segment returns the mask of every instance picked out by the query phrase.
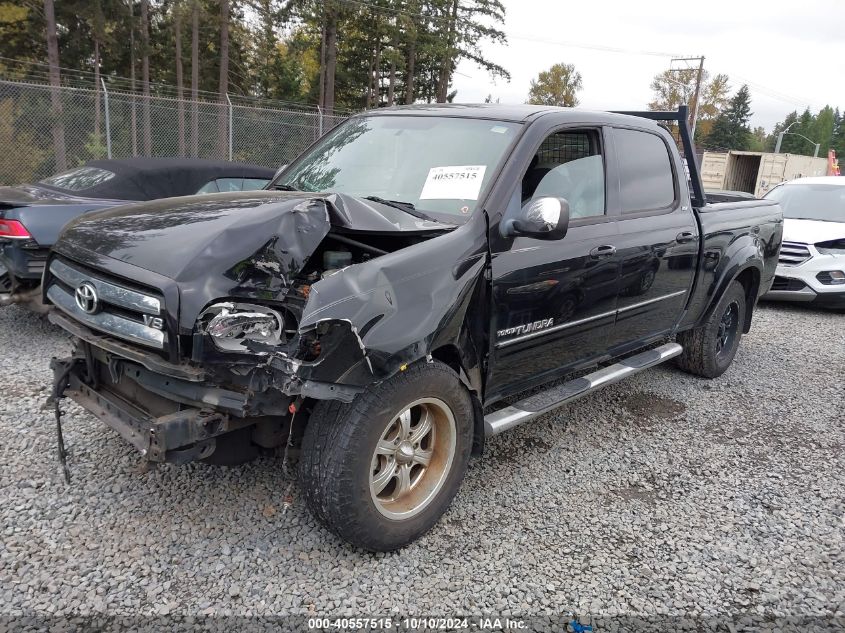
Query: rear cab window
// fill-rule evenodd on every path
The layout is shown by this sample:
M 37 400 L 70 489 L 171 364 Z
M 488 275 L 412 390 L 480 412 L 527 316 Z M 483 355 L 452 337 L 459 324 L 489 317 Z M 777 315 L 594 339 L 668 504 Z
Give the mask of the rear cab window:
M 656 134 L 644 131 L 630 129 L 614 128 L 613 134 L 619 173 L 621 210 L 623 214 L 659 213 L 669 211 L 674 208 L 677 196 L 674 172 L 668 147 L 662 138 Z

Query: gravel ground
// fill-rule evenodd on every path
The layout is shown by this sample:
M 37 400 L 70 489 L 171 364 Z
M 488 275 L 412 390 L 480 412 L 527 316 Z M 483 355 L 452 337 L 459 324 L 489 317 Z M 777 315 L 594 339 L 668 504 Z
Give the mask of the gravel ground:
M 315 524 L 293 489 L 293 504 L 284 509 L 285 483 L 278 459 L 266 458 L 234 469 L 199 465 L 147 469 L 126 442 L 70 403 L 65 424 L 73 482 L 66 487 L 56 462 L 53 417 L 44 405 L 50 380 L 47 360 L 68 348 L 65 337 L 44 319 L 15 308 L 0 310 L 0 514 L 0 616 L 272 614 L 563 614 L 716 617 L 842 616 L 845 611 L 843 374 L 845 315 L 786 306 L 763 305 L 756 314 L 752 333 L 744 338 L 734 365 L 722 378 L 707 382 L 665 366 L 642 374 L 489 442 L 483 458 L 474 460 L 460 494 L 437 526 L 419 541 L 396 554 L 373 555 L 351 549 Z

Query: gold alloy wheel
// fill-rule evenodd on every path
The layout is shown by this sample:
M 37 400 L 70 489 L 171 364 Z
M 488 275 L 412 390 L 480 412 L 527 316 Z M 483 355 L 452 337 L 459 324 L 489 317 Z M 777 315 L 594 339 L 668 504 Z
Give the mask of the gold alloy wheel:
M 443 486 L 451 469 L 456 449 L 456 423 L 450 408 L 441 400 L 434 398 L 422 398 L 409 404 L 389 422 L 380 437 L 371 460 L 370 489 L 373 502 L 380 513 L 390 519 L 403 520 L 415 516 L 431 503 Z

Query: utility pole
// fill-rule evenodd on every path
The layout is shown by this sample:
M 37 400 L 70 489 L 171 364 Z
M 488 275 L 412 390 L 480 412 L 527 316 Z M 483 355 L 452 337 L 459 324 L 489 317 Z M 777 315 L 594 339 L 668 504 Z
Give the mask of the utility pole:
M 694 138 L 699 109 L 700 95 L 701 87 L 703 80 L 704 65 L 705 57 L 700 55 L 699 57 L 677 58 L 672 58 L 671 63 L 678 62 L 689 62 L 698 61 L 697 77 L 693 97 L 693 103 L 691 109 L 691 117 L 689 123 L 692 138 Z M 683 69 L 674 69 L 670 67 L 670 70 L 690 70 L 689 68 Z
M 691 135 L 694 140 L 694 137 L 699 109 L 700 93 L 703 78 L 704 62 L 705 58 L 701 55 L 698 71 L 694 96 L 694 105 L 692 113 L 691 131 Z

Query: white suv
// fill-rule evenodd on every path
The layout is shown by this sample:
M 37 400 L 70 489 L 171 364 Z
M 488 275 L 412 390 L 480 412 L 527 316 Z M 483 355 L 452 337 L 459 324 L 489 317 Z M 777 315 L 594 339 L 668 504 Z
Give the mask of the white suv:
M 770 291 L 765 295 L 764 299 L 808 302 L 829 307 L 845 308 L 845 177 L 830 176 L 801 178 L 781 184 L 769 191 L 765 198 L 777 200 L 785 213 L 783 239 L 776 276 Z

